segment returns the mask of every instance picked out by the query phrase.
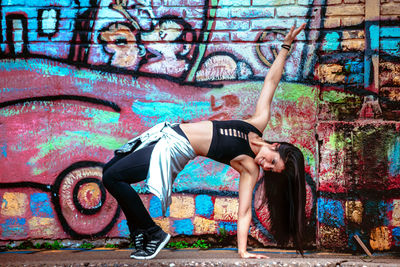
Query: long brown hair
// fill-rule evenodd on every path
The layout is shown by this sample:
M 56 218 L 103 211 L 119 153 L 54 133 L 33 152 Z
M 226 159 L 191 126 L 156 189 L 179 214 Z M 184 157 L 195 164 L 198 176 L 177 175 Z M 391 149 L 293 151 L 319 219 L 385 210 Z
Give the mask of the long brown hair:
M 263 203 L 268 206 L 270 217 L 271 231 L 278 245 L 282 246 L 285 245 L 292 239 L 297 250 L 303 255 L 303 245 L 305 226 L 305 211 L 306 195 L 305 180 L 304 157 L 301 151 L 292 144 L 284 142 L 277 142 L 279 145 L 278 152 L 285 164 L 285 168 L 283 172 L 279 173 L 268 171 L 264 171 L 263 179 L 264 189 Z

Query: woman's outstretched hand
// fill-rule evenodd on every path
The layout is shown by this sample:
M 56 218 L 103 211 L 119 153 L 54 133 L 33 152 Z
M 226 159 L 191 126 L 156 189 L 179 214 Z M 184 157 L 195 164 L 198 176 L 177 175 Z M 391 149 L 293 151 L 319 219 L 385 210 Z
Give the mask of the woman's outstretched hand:
M 250 258 L 263 259 L 270 258 L 264 255 L 250 253 L 246 251 L 244 252 L 239 253 L 240 257 L 243 258 Z
M 295 29 L 295 25 L 292 26 L 289 32 L 285 37 L 284 40 L 284 44 L 291 45 L 293 41 L 300 32 L 305 28 L 306 24 L 307 23 L 303 23 L 300 27 L 296 28 Z

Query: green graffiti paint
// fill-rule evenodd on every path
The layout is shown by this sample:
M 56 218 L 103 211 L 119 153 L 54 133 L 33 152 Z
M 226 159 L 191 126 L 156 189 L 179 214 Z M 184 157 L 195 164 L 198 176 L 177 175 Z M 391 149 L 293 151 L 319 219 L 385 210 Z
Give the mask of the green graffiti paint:
M 89 108 L 87 108 L 82 113 L 85 117 L 89 117 L 92 118 L 94 124 L 106 124 L 113 123 L 113 124 L 118 122 L 120 115 L 119 113 L 101 110 Z
M 349 97 L 352 97 L 352 95 L 346 93 L 335 91 L 325 91 L 323 92 L 322 93 L 322 99 L 327 102 L 334 103 L 346 103 Z
M 28 165 L 34 166 L 39 160 L 48 155 L 52 153 L 58 153 L 67 151 L 77 147 L 81 148 L 88 147 L 101 147 L 109 150 L 113 150 L 123 145 L 127 141 L 124 139 L 118 139 L 114 137 L 106 135 L 84 131 L 65 131 L 63 136 L 53 136 L 45 143 L 41 144 L 36 148 L 39 150 L 37 154 L 28 161 Z M 43 173 L 47 169 L 42 169 L 35 167 L 32 172 L 36 175 Z
M 76 114 L 76 109 L 80 107 L 80 105 L 64 103 L 57 103 L 46 101 L 34 101 L 36 102 L 26 103 L 22 106 L 14 107 L 8 107 L 0 110 L 0 117 L 10 117 L 24 114 L 34 112 L 38 112 L 59 114 L 60 112 L 59 108 L 63 108 L 62 112 L 64 115 L 69 114 Z M 97 124 L 114 124 L 118 122 L 121 114 L 111 111 L 101 110 L 94 108 L 86 108 L 78 114 L 83 115 L 83 117 L 92 119 L 92 123 Z
M 306 148 L 299 146 L 298 146 L 301 151 L 303 154 L 305 160 L 310 167 L 311 165 L 311 168 L 315 168 L 316 166 L 316 161 L 314 156 L 312 152 Z
M 357 114 L 361 108 L 363 101 L 363 97 L 347 93 L 334 91 L 325 91 L 321 93 L 321 108 L 319 114 L 322 117 L 327 117 L 331 119 L 342 120 L 353 120 L 357 118 Z
M 274 97 L 274 101 L 277 100 L 291 101 L 296 102 L 302 99 L 307 98 L 312 99 L 316 106 L 317 104 L 315 100 L 318 92 L 317 87 L 297 83 L 281 82 L 278 87 L 275 93 Z M 251 93 L 252 97 L 258 98 L 258 96 L 261 92 L 263 84 L 263 81 L 258 81 L 256 82 L 244 82 L 225 85 L 222 93 L 220 89 L 215 89 L 210 92 L 210 94 L 217 95 L 232 93 L 236 93 L 239 95 L 243 94 L 243 95 Z
M 317 90 L 317 88 L 315 87 L 310 86 L 302 84 L 283 82 L 281 82 L 275 94 L 274 99 L 280 100 L 293 101 L 299 101 L 299 99 L 304 98 L 308 98 L 315 99 Z M 312 101 L 317 105 L 316 101 Z
M 87 81 L 91 81 L 96 82 L 106 81 L 115 84 L 134 86 L 138 85 L 136 79 L 130 76 L 123 77 L 117 76 L 111 73 L 105 73 L 100 71 L 81 69 L 74 68 L 69 65 L 62 63 L 57 63 L 57 65 L 52 61 L 44 59 L 32 59 L 24 60 L 16 59 L 14 60 L 2 60 L 0 66 L 0 71 L 5 71 L 10 72 L 18 70 L 28 70 L 36 72 L 43 75 L 56 76 L 74 77 L 78 88 L 82 85 L 83 81 L 78 79 L 83 79 Z
M 345 140 L 344 136 L 341 133 L 335 132 L 329 136 L 329 140 L 327 143 L 331 149 L 336 150 L 343 150 L 347 144 L 347 142 L 345 142 L 350 140 Z
M 19 107 L 17 108 L 14 106 L 4 108 L 0 109 L 0 117 L 10 117 L 19 115 L 27 113 L 33 112 L 36 108 L 35 104 L 31 104 L 36 102 L 32 102 L 29 104 L 25 104 L 21 106 L 17 106 Z

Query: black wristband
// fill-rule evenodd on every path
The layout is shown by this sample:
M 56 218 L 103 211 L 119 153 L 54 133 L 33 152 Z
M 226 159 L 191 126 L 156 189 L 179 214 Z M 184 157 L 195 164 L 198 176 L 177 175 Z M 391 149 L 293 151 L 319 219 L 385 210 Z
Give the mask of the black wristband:
M 281 47 L 289 51 L 290 51 L 291 47 L 290 45 L 286 44 L 282 44 Z

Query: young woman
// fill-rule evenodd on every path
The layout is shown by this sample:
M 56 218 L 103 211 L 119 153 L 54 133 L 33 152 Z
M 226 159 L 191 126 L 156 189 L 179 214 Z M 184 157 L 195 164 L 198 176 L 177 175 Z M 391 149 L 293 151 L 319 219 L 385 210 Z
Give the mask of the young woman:
M 264 172 L 264 182 L 268 198 L 272 231 L 278 243 L 285 243 L 291 237 L 299 252 L 303 253 L 302 244 L 305 221 L 305 193 L 304 160 L 301 151 L 289 143 L 270 143 L 262 139 L 262 134 L 270 118 L 270 109 L 272 98 L 281 78 L 286 58 L 295 37 L 305 28 L 305 24 L 296 29 L 294 25 L 285 38 L 281 49 L 267 75 L 253 116 L 246 120 L 212 121 L 178 124 L 161 123 L 139 136 L 131 140 L 115 152 L 115 157 L 103 167 L 103 184 L 119 203 L 126 217 L 130 231 L 136 247 L 130 258 L 141 259 L 152 259 L 168 243 L 170 236 L 154 223 L 137 193 L 129 184 L 145 180 L 149 191 L 160 198 L 164 214 L 170 202 L 172 183 L 177 175 L 184 167 L 187 162 L 197 156 L 204 156 L 229 165 L 240 173 L 239 188 L 239 203 L 237 229 L 238 252 L 241 258 L 262 258 L 266 256 L 247 253 L 247 240 L 251 219 L 251 211 L 252 195 L 261 167 Z

